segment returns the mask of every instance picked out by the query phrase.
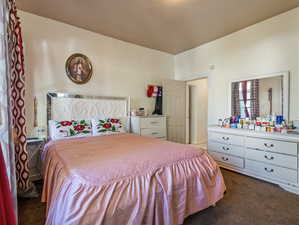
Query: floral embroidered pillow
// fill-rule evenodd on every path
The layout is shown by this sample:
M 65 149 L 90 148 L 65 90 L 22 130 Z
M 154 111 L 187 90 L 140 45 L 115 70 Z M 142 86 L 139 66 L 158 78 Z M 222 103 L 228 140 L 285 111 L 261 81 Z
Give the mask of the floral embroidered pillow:
M 101 119 L 93 120 L 92 123 L 93 131 L 93 135 L 107 135 L 120 133 L 124 133 L 125 131 L 125 130 L 122 124 L 121 119 L 117 118 L 110 118 L 106 119 Z
M 50 136 L 53 140 L 71 137 L 78 137 L 91 136 L 92 134 L 91 121 L 87 120 L 72 120 L 70 121 L 49 121 L 50 131 Z

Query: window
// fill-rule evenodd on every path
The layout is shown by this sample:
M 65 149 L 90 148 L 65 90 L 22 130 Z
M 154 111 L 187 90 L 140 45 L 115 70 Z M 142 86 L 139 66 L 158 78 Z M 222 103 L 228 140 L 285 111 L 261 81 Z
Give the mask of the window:
M 241 116 L 239 117 L 244 118 L 248 117 L 252 119 L 254 119 L 259 116 L 259 80 L 255 79 L 257 80 L 252 80 L 237 82 L 232 83 L 232 115 L 237 116 Z
M 250 81 L 244 81 L 246 82 L 245 86 L 243 82 L 239 82 L 239 97 L 240 95 L 239 101 L 241 117 L 242 118 L 250 117 L 251 119 L 251 108 L 252 104 L 251 104 L 254 99 L 252 97 L 251 88 L 252 82 Z M 246 92 L 243 93 L 243 88 L 246 88 Z M 243 98 L 246 97 L 245 99 Z M 245 93 L 245 97 L 244 95 Z M 246 105 L 245 103 L 246 101 Z

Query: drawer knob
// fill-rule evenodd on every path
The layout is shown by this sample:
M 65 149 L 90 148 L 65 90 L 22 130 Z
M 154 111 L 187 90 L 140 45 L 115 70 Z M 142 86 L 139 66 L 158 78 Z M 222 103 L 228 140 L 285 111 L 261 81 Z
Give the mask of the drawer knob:
M 229 151 L 231 149 L 227 147 L 222 146 L 224 147 L 221 148 L 225 151 Z
M 264 157 L 269 160 L 274 160 L 274 157 L 272 156 L 270 157 L 266 155 Z
M 158 122 L 157 122 L 152 121 L 152 122 L 149 123 L 153 124 L 158 124 Z
M 226 161 L 230 160 L 226 157 L 223 157 L 221 158 L 225 161 Z
M 229 139 L 229 137 L 222 137 L 223 140 L 228 141 Z
M 270 173 L 274 172 L 274 169 L 269 169 L 265 167 L 265 169 L 264 167 L 265 171 Z
M 157 132 L 152 132 L 152 135 L 157 135 L 159 133 Z
M 268 148 L 270 148 L 274 147 L 274 144 L 272 144 L 264 143 L 264 146 Z

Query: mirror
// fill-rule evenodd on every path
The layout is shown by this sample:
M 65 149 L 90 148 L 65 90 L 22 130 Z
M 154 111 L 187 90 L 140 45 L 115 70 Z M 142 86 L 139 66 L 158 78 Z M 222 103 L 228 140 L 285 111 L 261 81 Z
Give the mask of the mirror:
M 258 117 L 266 117 L 270 115 L 283 115 L 285 119 L 288 119 L 288 74 L 281 74 L 283 75 L 269 76 L 265 76 L 261 78 L 252 79 L 237 81 L 231 83 L 231 115 L 235 116 L 239 116 L 242 118 L 249 118 L 254 120 Z

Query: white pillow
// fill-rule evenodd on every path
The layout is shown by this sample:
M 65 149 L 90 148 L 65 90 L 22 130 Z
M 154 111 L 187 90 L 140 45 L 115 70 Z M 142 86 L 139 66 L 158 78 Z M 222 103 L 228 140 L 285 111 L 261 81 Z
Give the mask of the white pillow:
M 49 135 L 52 140 L 56 140 L 66 138 L 80 137 L 91 136 L 92 134 L 92 125 L 90 120 L 81 120 L 61 121 L 51 120 L 47 123 L 49 123 Z
M 113 134 L 124 133 L 126 132 L 124 124 L 123 119 L 117 118 L 108 118 L 104 119 L 93 119 L 92 122 L 92 128 L 93 134 L 94 136 L 103 135 L 109 135 Z

